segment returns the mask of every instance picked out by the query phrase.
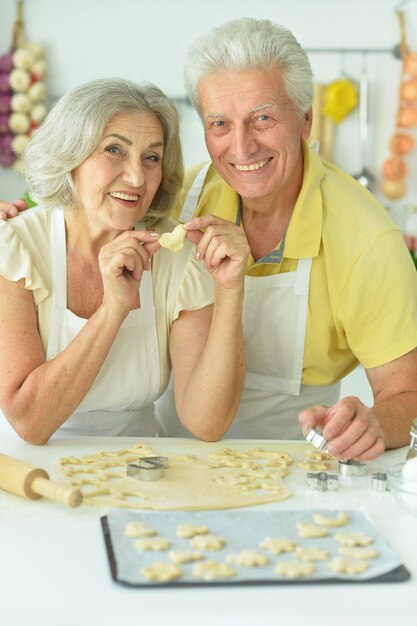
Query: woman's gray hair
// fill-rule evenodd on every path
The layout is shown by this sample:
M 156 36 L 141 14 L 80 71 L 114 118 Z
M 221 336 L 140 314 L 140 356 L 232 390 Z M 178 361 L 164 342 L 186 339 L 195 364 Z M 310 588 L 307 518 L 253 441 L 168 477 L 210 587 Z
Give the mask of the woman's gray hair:
M 164 150 L 162 162 L 162 180 L 145 218 L 146 226 L 154 226 L 170 211 L 180 190 L 183 179 L 183 165 L 180 142 L 178 113 L 174 105 L 160 89 L 149 83 L 138 84 L 124 79 L 98 79 L 86 83 L 71 90 L 57 102 L 31 140 L 24 154 L 25 174 L 31 188 L 30 196 L 37 202 L 49 208 L 56 206 L 75 208 L 78 202 L 77 194 L 72 179 L 71 172 L 89 157 L 99 144 L 107 125 L 113 116 L 122 112 L 137 112 L 154 114 L 160 120 L 164 137 Z
M 201 105 L 199 97 L 199 83 L 204 76 L 224 71 L 241 71 L 254 69 L 269 70 L 278 70 L 283 78 L 286 92 L 300 114 L 304 115 L 312 106 L 314 92 L 312 71 L 307 55 L 291 32 L 286 28 L 264 19 L 244 18 L 228 22 L 211 30 L 208 34 L 199 38 L 189 50 L 185 64 L 184 81 L 189 98 L 201 117 Z

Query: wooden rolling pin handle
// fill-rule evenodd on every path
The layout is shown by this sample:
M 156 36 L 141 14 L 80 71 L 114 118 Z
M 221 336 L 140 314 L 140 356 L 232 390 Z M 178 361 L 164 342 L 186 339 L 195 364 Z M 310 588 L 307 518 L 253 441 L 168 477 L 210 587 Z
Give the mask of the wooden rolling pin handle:
M 45 477 L 37 476 L 31 482 L 31 489 L 36 493 L 49 499 L 62 503 L 67 506 L 73 508 L 78 507 L 82 502 L 82 494 L 79 489 L 73 488 L 69 488 L 54 482 Z

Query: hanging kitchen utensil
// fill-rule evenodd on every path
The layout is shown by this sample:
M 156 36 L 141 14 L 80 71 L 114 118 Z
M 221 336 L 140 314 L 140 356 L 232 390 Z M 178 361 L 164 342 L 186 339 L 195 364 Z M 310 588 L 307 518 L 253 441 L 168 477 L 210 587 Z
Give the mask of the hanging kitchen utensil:
M 369 162 L 369 83 L 367 69 L 366 56 L 363 57 L 362 72 L 359 87 L 359 134 L 360 148 L 361 170 L 353 176 L 360 184 L 366 188 L 370 189 L 374 181 L 374 176 L 370 171 L 368 166 Z

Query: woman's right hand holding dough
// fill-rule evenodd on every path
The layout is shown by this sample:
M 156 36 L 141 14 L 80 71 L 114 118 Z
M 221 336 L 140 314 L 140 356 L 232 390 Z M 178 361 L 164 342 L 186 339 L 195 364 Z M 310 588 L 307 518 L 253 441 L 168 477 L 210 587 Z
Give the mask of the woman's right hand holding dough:
M 143 276 L 143 272 L 150 269 L 150 258 L 159 248 L 156 234 L 145 230 L 141 231 L 127 231 L 118 236 L 112 241 L 101 248 L 99 255 L 99 265 L 103 283 L 103 304 L 109 306 L 111 310 L 127 314 L 138 302 L 139 287 Z

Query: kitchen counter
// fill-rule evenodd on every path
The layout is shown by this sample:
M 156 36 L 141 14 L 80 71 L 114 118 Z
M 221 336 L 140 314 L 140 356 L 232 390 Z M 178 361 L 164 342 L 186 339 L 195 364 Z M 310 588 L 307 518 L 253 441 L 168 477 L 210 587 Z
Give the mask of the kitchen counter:
M 111 578 L 100 523 L 107 509 L 84 506 L 74 510 L 46 500 L 27 500 L 0 491 L 0 622 L 5 626 L 67 626 L 71 625 L 120 626 L 135 624 L 174 626 L 195 624 L 199 626 L 248 625 L 265 626 L 281 624 L 285 626 L 354 626 L 410 625 L 417 591 L 417 519 L 399 508 L 391 493 L 371 491 L 370 482 L 354 487 L 346 486 L 334 492 L 320 492 L 306 488 L 304 471 L 295 467 L 285 480 L 295 495 L 282 502 L 261 506 L 270 509 L 306 509 L 319 508 L 341 510 L 355 509 L 368 513 L 377 529 L 396 552 L 411 574 L 410 581 L 399 583 L 246 585 L 240 586 L 141 588 L 129 588 L 118 585 Z M 139 440 L 128 438 L 71 438 L 55 435 L 46 446 L 29 446 L 12 433 L 1 436 L 0 451 L 45 469 L 52 479 L 60 480 L 55 463 L 61 456 L 90 454 L 102 450 L 115 450 L 128 447 Z M 221 446 L 245 449 L 251 447 L 280 448 L 280 442 L 225 440 L 214 445 L 187 439 L 158 439 L 140 438 L 141 442 L 148 443 L 158 452 L 209 452 Z M 376 469 L 380 470 L 405 459 L 406 448 L 385 453 L 378 461 Z M 300 461 L 308 444 L 299 442 Z

